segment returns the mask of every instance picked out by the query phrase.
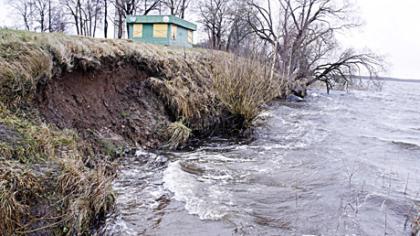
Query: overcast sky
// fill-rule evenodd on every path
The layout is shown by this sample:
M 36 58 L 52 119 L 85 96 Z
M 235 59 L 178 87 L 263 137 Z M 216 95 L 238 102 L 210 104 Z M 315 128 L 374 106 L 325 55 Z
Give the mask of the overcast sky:
M 419 12 L 420 6 L 420 0 L 358 0 L 359 12 L 365 23 L 362 28 L 346 35 L 345 44 L 360 48 L 369 48 L 378 53 L 386 56 L 387 61 L 390 63 L 388 71 L 386 75 L 399 78 L 420 79 L 420 25 L 420 16 Z
M 355 0 L 358 5 L 360 16 L 365 24 L 360 30 L 356 30 L 343 36 L 342 41 L 345 46 L 349 46 L 361 49 L 365 48 L 369 48 L 378 54 L 385 55 L 388 63 L 389 63 L 388 70 L 384 75 L 400 78 L 415 79 L 420 79 L 420 65 L 419 61 L 420 53 L 420 15 L 418 12 L 420 8 L 420 0 Z M 10 0 L 0 0 L 0 26 L 14 26 L 17 19 L 10 13 L 10 9 L 6 3 Z

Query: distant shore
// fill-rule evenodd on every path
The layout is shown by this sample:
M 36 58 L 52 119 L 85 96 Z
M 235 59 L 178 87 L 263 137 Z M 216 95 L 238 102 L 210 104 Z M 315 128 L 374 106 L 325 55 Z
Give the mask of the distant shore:
M 420 79 L 402 79 L 390 77 L 378 77 L 379 80 L 386 81 L 404 82 L 416 83 L 420 83 Z M 367 76 L 358 76 L 355 78 L 364 79 L 371 79 Z

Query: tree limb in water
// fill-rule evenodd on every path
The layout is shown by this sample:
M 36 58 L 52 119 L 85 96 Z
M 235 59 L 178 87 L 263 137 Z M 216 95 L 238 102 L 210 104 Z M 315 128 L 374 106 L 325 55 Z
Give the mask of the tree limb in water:
M 346 87 L 353 78 L 363 73 L 367 73 L 369 78 L 373 78 L 377 77 L 379 70 L 383 68 L 382 65 L 382 59 L 376 55 L 371 53 L 363 53 L 357 54 L 353 49 L 348 49 L 339 57 L 337 61 L 331 63 L 327 63 L 321 64 L 314 68 L 313 73 L 313 78 L 306 82 L 307 87 L 317 81 L 321 81 L 325 83 L 328 92 L 338 83 L 343 83 Z
M 382 58 L 370 52 L 357 53 L 354 49 L 341 50 L 336 34 L 360 26 L 352 14 L 352 5 L 333 0 L 277 0 L 278 12 L 272 13 L 273 1 L 247 0 L 249 7 L 248 22 L 256 35 L 262 40 L 270 44 L 273 51 L 279 57 L 275 68 L 281 76 L 280 79 L 284 79 L 291 83 L 298 82 L 308 86 L 317 81 L 325 82 L 328 92 L 336 83 L 343 82 L 346 86 L 353 76 L 367 73 L 371 78 L 376 76 L 379 71 L 383 69 L 382 64 Z

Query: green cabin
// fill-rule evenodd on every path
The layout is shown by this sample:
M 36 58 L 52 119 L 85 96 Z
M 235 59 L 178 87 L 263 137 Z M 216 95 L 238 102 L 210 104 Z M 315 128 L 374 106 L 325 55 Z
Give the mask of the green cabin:
M 131 16 L 127 17 L 128 31 L 128 38 L 134 41 L 168 46 L 189 47 L 189 48 L 193 46 L 193 32 L 197 30 L 197 25 L 172 15 L 148 15 L 146 16 Z

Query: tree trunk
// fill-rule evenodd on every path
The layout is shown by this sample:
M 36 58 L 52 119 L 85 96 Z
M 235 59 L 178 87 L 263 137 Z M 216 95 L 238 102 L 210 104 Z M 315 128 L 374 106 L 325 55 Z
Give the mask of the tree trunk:
M 73 15 L 75 22 L 77 35 L 80 35 L 81 34 L 80 31 L 78 19 L 78 16 L 77 15 Z
M 44 32 L 45 30 L 45 16 L 43 12 L 44 11 L 41 11 L 40 18 L 40 22 L 41 32 Z
M 79 24 L 80 35 L 83 35 L 85 31 L 84 29 L 84 25 L 82 13 L 81 4 L 80 0 L 77 0 L 77 6 L 76 11 L 78 12 L 79 22 L 80 26 Z
M 187 4 L 186 1 L 188 0 L 182 0 L 181 11 L 180 17 L 183 19 L 185 18 L 185 14 L 186 8 L 187 7 L 186 4 Z
M 107 38 L 108 32 L 108 19 L 107 21 L 108 9 L 107 0 L 104 0 L 104 37 Z
M 123 25 L 122 20 L 123 22 L 122 17 L 123 19 L 122 14 L 121 12 L 118 12 L 118 39 L 121 39 L 123 34 Z
M 52 25 L 52 11 L 51 0 L 48 0 L 48 26 L 49 32 L 53 32 Z
M 28 16 L 26 13 L 26 12 L 23 14 L 22 14 L 26 30 L 29 31 L 30 31 L 30 28 Z

